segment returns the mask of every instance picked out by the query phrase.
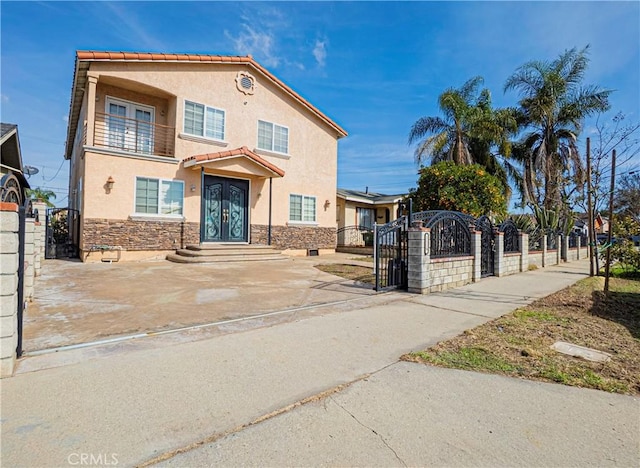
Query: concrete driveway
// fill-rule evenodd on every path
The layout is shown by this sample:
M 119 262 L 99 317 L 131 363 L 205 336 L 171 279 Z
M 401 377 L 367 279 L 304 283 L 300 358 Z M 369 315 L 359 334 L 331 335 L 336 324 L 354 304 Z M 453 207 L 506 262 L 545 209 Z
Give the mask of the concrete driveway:
M 161 261 L 85 264 L 79 262 L 47 260 L 36 283 L 34 302 L 29 304 L 25 316 L 23 349 L 27 352 L 138 334 L 144 332 L 156 332 L 202 324 L 216 323 L 278 311 L 293 311 L 269 318 L 272 323 L 295 319 L 293 312 L 324 304 L 334 304 L 376 294 L 371 287 L 333 276 L 314 268 L 314 264 L 326 262 L 349 262 L 353 255 L 338 254 L 324 257 L 295 258 L 274 262 L 253 262 L 187 265 Z M 264 319 L 251 324 L 264 325 Z

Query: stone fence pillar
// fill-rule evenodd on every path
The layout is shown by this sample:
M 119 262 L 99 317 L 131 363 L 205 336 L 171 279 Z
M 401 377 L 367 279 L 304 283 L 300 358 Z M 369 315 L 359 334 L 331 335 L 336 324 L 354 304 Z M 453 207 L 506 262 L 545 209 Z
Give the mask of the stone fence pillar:
M 520 270 L 521 272 L 528 271 L 529 263 L 528 254 L 529 250 L 528 237 L 528 233 L 524 232 L 520 232 L 520 249 L 521 255 Z
M 413 227 L 408 230 L 408 290 L 410 293 L 425 294 L 429 291 L 430 271 L 430 228 L 424 228 L 420 226 Z
M 12 375 L 15 367 L 17 342 L 18 341 L 17 320 L 18 296 L 18 261 L 19 239 L 18 232 L 19 226 L 18 205 L 13 203 L 2 203 L 0 205 L 0 377 L 7 377 Z
M 563 247 L 562 242 L 562 236 L 558 235 L 556 237 L 556 265 L 559 265 L 561 262 L 561 252 Z
M 482 235 L 481 231 L 477 231 L 473 230 L 475 231 L 471 231 L 471 253 L 473 257 L 473 264 L 472 281 L 476 282 L 480 281 L 481 277 L 481 239 Z
M 580 260 L 580 251 L 582 246 L 581 245 L 581 236 L 577 236 L 576 241 L 577 252 L 576 253 L 576 260 Z
M 505 272 L 504 251 L 504 233 L 499 231 L 494 233 L 494 243 L 495 247 L 494 254 L 494 272 L 495 276 L 499 277 L 504 276 Z
M 25 227 L 25 239 L 24 270 L 24 296 L 25 300 L 30 302 L 33 300 L 35 276 L 35 251 L 34 247 L 35 227 L 35 218 L 26 218 Z
M 41 264 L 45 260 L 46 236 L 46 214 L 47 206 L 44 202 L 34 201 L 33 204 L 33 208 L 38 211 L 38 218 L 40 225 L 36 224 L 35 233 L 36 231 L 36 240 L 39 235 L 40 239 L 40 253 L 39 251 Z M 36 272 L 36 276 L 38 276 L 39 272 Z
M 544 268 L 546 265 L 547 244 L 547 235 L 546 233 L 541 237 L 542 243 L 542 267 Z
M 560 237 L 561 243 L 561 258 L 564 262 L 568 262 L 569 260 L 569 236 L 564 235 Z

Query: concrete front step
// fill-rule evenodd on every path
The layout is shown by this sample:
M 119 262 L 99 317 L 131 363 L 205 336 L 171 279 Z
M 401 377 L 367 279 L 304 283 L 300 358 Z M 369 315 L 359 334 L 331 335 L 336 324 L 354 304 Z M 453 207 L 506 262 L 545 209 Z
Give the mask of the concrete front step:
M 206 256 L 202 255 L 196 256 L 186 256 L 176 253 L 167 255 L 167 260 L 179 263 L 213 263 L 236 262 L 259 261 L 279 261 L 286 260 L 290 258 L 280 253 L 256 255 L 243 255 L 239 254 L 233 255 L 210 255 Z
M 167 260 L 182 263 L 204 263 L 227 262 L 264 261 L 271 261 L 288 259 L 288 257 L 282 254 L 272 246 L 245 244 L 204 244 L 202 245 L 187 245 L 185 249 L 178 250 L 174 253 L 166 255 Z

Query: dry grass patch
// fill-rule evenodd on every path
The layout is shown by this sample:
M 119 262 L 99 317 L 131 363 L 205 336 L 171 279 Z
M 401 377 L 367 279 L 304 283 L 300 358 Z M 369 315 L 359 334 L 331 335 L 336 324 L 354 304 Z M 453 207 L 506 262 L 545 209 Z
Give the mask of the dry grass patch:
M 573 286 L 535 302 L 529 306 L 470 330 L 455 338 L 423 351 L 402 356 L 404 360 L 441 366 L 502 374 L 516 377 L 555 382 L 619 393 L 640 395 L 640 280 L 611 278 L 609 299 L 602 292 L 603 278 L 595 277 L 580 281 Z M 556 341 L 563 341 L 609 353 L 612 357 L 609 362 L 597 363 L 561 354 L 550 348 Z
M 368 267 L 342 264 L 320 264 L 315 266 L 318 269 L 324 272 L 332 274 L 347 279 L 371 285 L 375 285 L 375 275 L 372 268 Z

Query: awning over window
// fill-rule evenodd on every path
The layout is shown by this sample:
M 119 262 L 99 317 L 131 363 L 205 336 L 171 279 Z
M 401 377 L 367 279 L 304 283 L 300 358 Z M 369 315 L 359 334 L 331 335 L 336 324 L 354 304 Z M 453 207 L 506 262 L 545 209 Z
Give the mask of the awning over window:
M 245 146 L 243 147 L 231 150 L 215 153 L 211 153 L 193 156 L 187 158 L 182 162 L 185 168 L 199 169 L 203 167 L 229 174 L 236 174 L 247 175 L 257 177 L 283 177 L 286 172 L 262 158 Z

